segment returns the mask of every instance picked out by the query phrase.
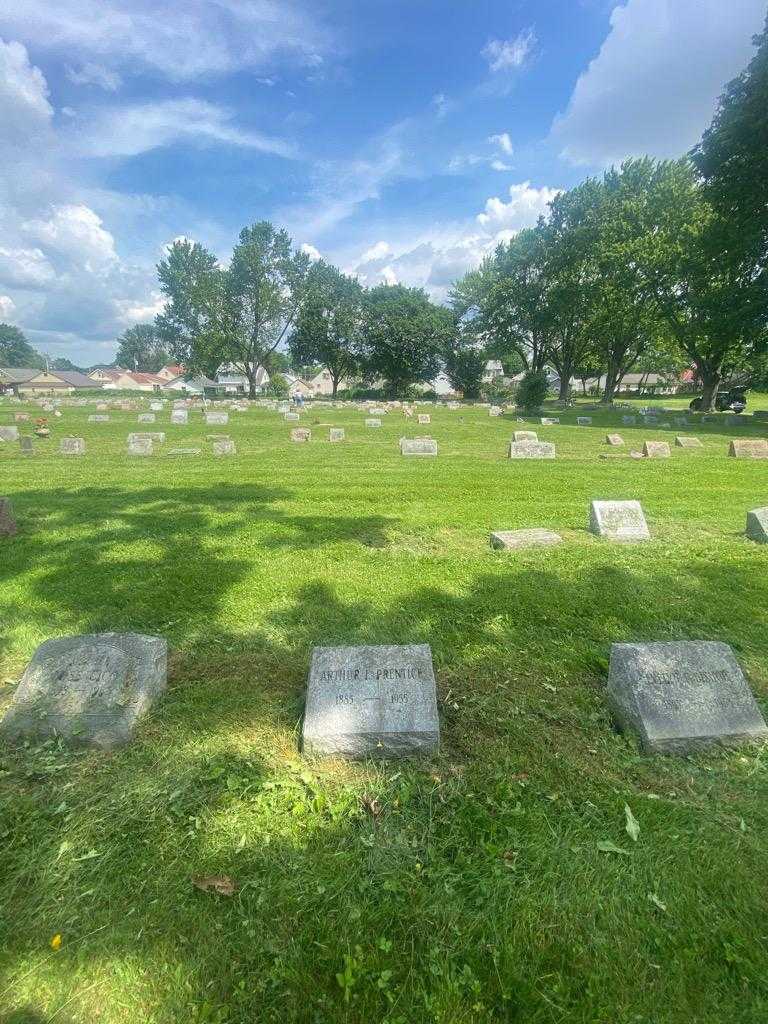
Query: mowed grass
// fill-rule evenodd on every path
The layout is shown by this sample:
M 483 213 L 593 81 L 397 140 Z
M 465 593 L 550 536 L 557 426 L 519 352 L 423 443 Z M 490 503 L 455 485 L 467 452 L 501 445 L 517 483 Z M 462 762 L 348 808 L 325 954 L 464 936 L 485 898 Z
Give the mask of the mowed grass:
M 127 748 L 109 755 L 46 744 L 0 749 L 0 1020 L 7 1022 L 281 1022 L 367 1024 L 526 1022 L 763 1024 L 768 1017 L 768 781 L 763 750 L 753 747 L 680 758 L 646 756 L 612 728 L 603 695 L 611 642 L 706 638 L 732 644 L 764 711 L 768 706 L 768 550 L 743 538 L 746 510 L 768 504 L 768 463 L 726 458 L 733 436 L 767 436 L 767 427 L 708 424 L 692 430 L 621 427 L 621 413 L 594 413 L 593 427 L 575 427 L 576 410 L 561 414 L 561 426 L 533 428 L 558 446 L 555 462 L 509 461 L 505 453 L 516 419 L 490 419 L 483 409 L 432 409 L 429 428 L 391 412 L 376 431 L 352 408 L 305 410 L 312 443 L 290 444 L 288 423 L 264 409 L 230 414 L 229 427 L 206 427 L 197 411 L 188 426 L 136 425 L 136 413 L 110 412 L 110 424 L 87 424 L 89 409 L 68 409 L 27 459 L 14 444 L 0 445 L 0 493 L 12 498 L 21 530 L 0 545 L 0 704 L 5 704 L 36 645 L 53 635 L 126 629 L 166 636 L 172 650 L 169 690 Z M 435 658 L 443 735 L 441 754 L 428 763 L 305 762 L 298 750 L 304 690 L 312 645 L 429 642 Z M 592 498 L 640 499 L 654 538 L 649 544 L 613 547 L 585 533 Z M 685 431 L 703 438 L 703 451 L 674 449 L 671 460 L 638 462 L 603 443 L 608 429 L 618 429 L 631 448 Z M 532 526 L 563 532 L 561 547 L 509 554 L 489 550 L 489 530 Z M 128 458 L 125 435 L 143 429 L 166 430 L 167 440 L 152 459 Z M 402 459 L 396 439 L 422 433 L 439 440 L 438 459 Z M 194 889 L 191 876 L 227 874 L 238 884 L 231 898 Z M 205 435 L 224 432 L 236 439 L 238 456 L 214 460 Z M 58 438 L 71 434 L 87 439 L 84 458 L 58 457 Z M 196 458 L 159 454 L 176 445 L 204 448 Z M 345 426 L 347 442 L 330 445 L 327 424 Z M 636 842 L 626 833 L 626 804 L 640 825 Z M 11 423 L 15 407 L 0 404 L 0 423 Z

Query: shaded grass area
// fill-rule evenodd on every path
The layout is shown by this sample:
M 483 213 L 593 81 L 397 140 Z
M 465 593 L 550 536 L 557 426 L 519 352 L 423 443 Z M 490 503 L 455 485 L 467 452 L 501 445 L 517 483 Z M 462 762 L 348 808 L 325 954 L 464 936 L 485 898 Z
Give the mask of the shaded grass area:
M 365 430 L 362 412 L 327 410 L 302 417 L 346 426 L 349 442 L 332 447 L 318 425 L 308 446 L 288 443 L 289 425 L 260 410 L 229 417 L 239 456 L 129 460 L 122 449 L 136 415 L 112 412 L 109 425 L 85 424 L 86 410 L 67 410 L 56 431 L 86 436 L 87 456 L 67 461 L 53 455 L 56 438 L 27 461 L 14 449 L 0 448 L 0 492 L 13 498 L 21 533 L 0 546 L 0 679 L 15 680 L 37 644 L 49 636 L 111 628 L 161 633 L 173 646 L 169 691 L 127 749 L 111 755 L 69 750 L 52 743 L 0 752 L 0 1021 L 107 1021 L 486 1022 L 763 1022 L 768 1011 L 766 904 L 766 773 L 761 749 L 749 748 L 682 759 L 640 756 L 634 742 L 613 732 L 602 695 L 611 641 L 708 637 L 732 643 L 764 710 L 768 696 L 768 551 L 743 539 L 745 510 L 768 503 L 768 466 L 726 459 L 730 436 L 765 436 L 765 427 L 702 426 L 703 451 L 677 451 L 669 462 L 601 461 L 603 435 L 621 414 L 595 413 L 594 427 L 575 428 L 575 411 L 538 435 L 559 447 L 555 463 L 512 463 L 503 456 L 515 421 L 489 419 L 482 410 L 436 410 L 426 429 L 390 413 L 380 430 Z M 430 642 L 438 675 L 443 747 L 431 763 L 363 765 L 304 761 L 296 750 L 309 654 L 313 643 Z M 593 497 L 641 499 L 655 540 L 637 547 L 606 546 L 585 533 L 587 502 Z M 563 531 L 566 545 L 509 556 L 487 549 L 490 529 L 545 526 Z M 406 460 L 397 455 L 398 436 L 431 433 L 441 444 L 437 460 Z M 239 884 L 231 899 L 195 890 L 190 876 L 224 873 Z M 165 426 L 171 444 L 206 444 L 200 417 L 184 428 Z M 619 427 L 631 447 L 671 432 Z M 627 804 L 641 825 L 637 843 L 624 831 Z

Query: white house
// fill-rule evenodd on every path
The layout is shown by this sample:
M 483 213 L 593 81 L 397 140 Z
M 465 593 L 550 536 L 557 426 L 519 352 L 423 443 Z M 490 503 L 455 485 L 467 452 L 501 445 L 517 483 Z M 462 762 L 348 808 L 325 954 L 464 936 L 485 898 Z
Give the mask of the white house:
M 215 383 L 222 386 L 226 394 L 249 394 L 249 381 L 242 368 L 233 363 L 227 363 L 220 366 L 217 372 Z M 270 378 L 264 367 L 259 367 L 256 374 L 256 393 L 262 392 L 268 385 Z
M 493 381 L 504 377 L 504 370 L 502 362 L 499 360 L 487 360 L 482 377 L 482 381 L 485 383 L 489 383 Z
M 305 399 L 314 397 L 316 393 L 313 388 L 312 383 L 296 376 L 290 373 L 284 373 L 283 376 L 288 386 L 288 391 L 289 397 L 293 398 L 299 395 Z

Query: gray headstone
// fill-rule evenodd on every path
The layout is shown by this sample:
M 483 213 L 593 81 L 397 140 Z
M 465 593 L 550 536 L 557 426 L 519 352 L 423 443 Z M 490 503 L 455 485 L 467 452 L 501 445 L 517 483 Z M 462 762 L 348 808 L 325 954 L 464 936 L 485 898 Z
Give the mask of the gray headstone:
M 538 442 L 538 436 L 535 431 L 523 430 L 518 431 L 515 431 L 513 436 L 515 442 L 523 442 L 527 441 Z
M 622 418 L 622 424 L 625 426 L 634 426 L 636 423 L 636 417 L 631 415 L 623 415 Z
M 5 537 L 15 535 L 17 531 L 17 525 L 13 513 L 11 501 L 5 497 L 0 497 L 0 537 Z
M 590 503 L 589 531 L 594 534 L 614 541 L 627 542 L 650 540 L 650 535 L 642 508 L 638 501 L 611 501 L 597 500 Z
M 15 426 L 0 426 L 0 440 L 8 442 L 11 441 L 17 441 L 19 438 L 19 429 Z
M 109 415 L 93 414 L 87 417 L 88 422 L 93 423 L 98 423 L 109 422 Z
M 381 419 L 377 418 L 367 418 L 365 421 L 365 426 L 371 428 L 378 428 L 382 426 Z
M 547 442 L 531 441 L 512 441 L 509 446 L 509 459 L 554 459 L 556 455 L 555 445 Z
M 667 442 L 655 441 L 646 441 L 644 445 L 643 453 L 646 458 L 669 458 L 671 454 L 670 447 Z
M 149 407 L 152 412 L 158 412 L 163 410 L 163 403 L 159 401 L 155 401 L 150 403 Z
M 34 445 L 33 438 L 29 436 L 24 435 L 19 438 L 20 448 L 23 454 L 32 454 L 34 451 Z
M 696 437 L 680 436 L 675 437 L 675 445 L 682 448 L 702 448 L 703 446 L 699 438 Z
M 490 544 L 493 549 L 511 550 L 535 546 L 552 546 L 562 542 L 562 537 L 557 533 L 541 528 L 533 528 L 508 531 L 500 531 L 492 532 L 490 536 Z
M 431 423 L 431 414 L 418 414 L 417 421 L 419 425 L 426 425 Z
M 750 539 L 760 543 L 768 543 L 768 507 L 762 507 L 751 510 L 747 513 L 746 536 Z
M 344 428 L 330 428 L 329 437 L 329 441 L 334 443 L 339 442 L 343 442 L 345 439 L 345 432 Z
M 138 415 L 137 422 L 141 424 L 148 424 L 155 423 L 156 419 L 155 414 L 150 412 L 151 413 L 143 413 Z
M 229 417 L 227 412 L 208 412 L 206 415 L 206 421 L 207 425 L 227 425 Z
M 436 440 L 428 438 L 420 438 L 412 439 L 400 438 L 400 447 L 401 455 L 406 456 L 437 456 L 438 452 L 438 445 Z
M 541 425 L 549 426 L 551 425 L 555 425 L 560 423 L 560 419 L 556 417 L 541 417 L 540 420 Z
M 105 633 L 53 639 L 44 643 L 38 648 L 23 675 L 8 711 L 0 725 L 0 733 L 11 739 L 58 735 L 75 742 L 106 749 L 121 745 L 130 740 L 136 724 L 166 687 L 167 669 L 167 642 L 162 638 L 137 634 Z
M 592 417 L 579 416 L 577 419 L 577 425 L 582 426 L 592 425 Z
M 292 441 L 299 443 L 307 442 L 311 440 L 311 430 L 307 428 L 296 428 L 291 430 L 290 436 Z
M 84 439 L 76 437 L 63 437 L 60 442 L 60 454 L 67 456 L 81 456 L 85 454 L 85 443 Z
M 188 422 L 188 411 L 185 409 L 173 409 L 171 413 L 170 422 L 177 425 L 186 425 Z
M 149 438 L 144 438 L 132 436 L 128 438 L 128 454 L 135 456 L 151 456 L 153 453 L 153 441 Z
M 284 420 L 287 422 L 295 422 L 300 420 L 299 414 L 294 412 L 286 412 L 284 415 Z
M 756 410 L 752 412 L 753 419 L 758 420 L 768 420 L 768 410 Z
M 348 758 L 389 758 L 436 752 L 439 746 L 439 725 L 431 651 L 428 645 L 401 646 L 319 647 L 313 648 L 303 729 L 303 751 L 309 755 L 335 755 Z
M 623 446 L 624 442 L 623 438 L 618 434 L 613 433 L 606 436 L 606 444 L 613 446 Z
M 214 456 L 232 456 L 236 454 L 236 449 L 235 442 L 230 439 L 222 439 L 213 442 L 213 452 Z
M 201 454 L 201 449 L 198 447 L 175 447 L 168 450 L 166 454 L 169 456 L 196 456 Z
M 730 647 L 722 643 L 710 641 L 677 641 L 679 642 L 612 644 L 607 696 L 617 722 L 622 729 L 635 732 L 644 750 L 663 753 L 682 753 L 715 743 L 733 744 L 748 740 L 768 738 L 768 728 Z
M 768 440 L 764 439 L 755 439 L 751 440 L 743 439 L 731 441 L 728 453 L 730 457 L 739 458 L 746 458 L 763 459 L 768 458 Z

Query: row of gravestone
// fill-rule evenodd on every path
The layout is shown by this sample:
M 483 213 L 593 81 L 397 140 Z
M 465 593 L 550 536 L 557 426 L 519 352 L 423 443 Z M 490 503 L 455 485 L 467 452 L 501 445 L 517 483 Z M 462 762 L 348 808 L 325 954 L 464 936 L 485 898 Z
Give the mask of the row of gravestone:
M 167 688 L 167 642 L 158 636 L 106 633 L 48 640 L 38 648 L 22 676 L 10 706 L 0 724 L 0 735 L 12 742 L 54 737 L 107 750 L 129 742 L 140 720 Z M 425 644 L 328 647 L 312 649 L 302 732 L 302 751 L 309 756 L 334 756 L 353 759 L 431 755 L 440 749 L 440 723 L 431 649 Z M 712 641 L 612 644 L 605 696 L 618 727 L 636 735 L 644 751 L 681 755 L 715 743 L 731 744 L 768 739 L 768 727 L 730 646 Z

